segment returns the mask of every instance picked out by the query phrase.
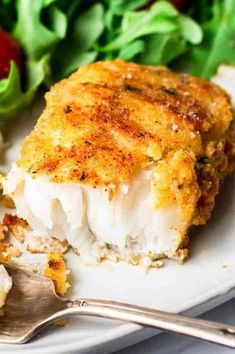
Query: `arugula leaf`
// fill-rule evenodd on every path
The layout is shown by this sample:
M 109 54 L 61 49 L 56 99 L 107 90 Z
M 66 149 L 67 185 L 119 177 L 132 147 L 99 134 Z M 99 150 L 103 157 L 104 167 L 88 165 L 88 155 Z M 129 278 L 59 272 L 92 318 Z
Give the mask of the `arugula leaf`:
M 96 1 L 72 0 L 0 0 L 0 25 L 12 32 L 22 47 L 26 58 L 26 85 L 22 88 L 18 70 L 15 64 L 11 64 L 11 70 L 8 78 L 0 81 L 0 118 L 7 118 L 17 113 L 29 104 L 41 83 L 49 85 L 60 79 L 69 75 L 81 65 L 86 64 L 98 59 L 105 60 L 120 57 L 126 60 L 134 60 L 138 62 L 151 65 L 172 63 L 173 60 L 191 49 L 192 56 L 189 62 L 193 65 L 193 70 L 203 72 L 203 75 L 211 75 L 213 68 L 226 58 L 224 52 L 228 52 L 227 60 L 232 62 L 234 55 L 232 44 L 226 41 L 235 39 L 232 34 L 234 30 L 235 5 L 233 0 L 192 0 L 189 11 L 190 17 L 180 13 L 168 0 L 158 0 L 150 7 L 144 5 L 149 5 L 149 0 L 102 0 Z M 203 23 L 205 38 L 202 44 L 202 31 L 199 24 L 193 20 L 192 15 Z M 225 22 L 225 17 L 231 22 L 233 30 Z M 210 2 L 214 2 L 212 15 Z M 216 33 L 217 26 L 221 33 Z M 223 10 L 227 13 L 224 18 Z
M 192 67 L 191 68 L 193 74 L 201 76 L 208 79 L 214 74 L 218 66 L 222 63 L 235 64 L 235 0 L 223 0 L 225 1 L 214 0 L 212 18 L 203 24 L 202 27 L 204 34 L 204 39 L 201 45 L 192 49 L 191 56 Z
M 59 0 L 44 0 L 43 3 L 43 7 L 46 7 L 52 4 L 57 2 Z
M 7 119 L 15 115 L 29 104 L 33 98 L 38 87 L 43 81 L 47 72 L 48 68 L 48 59 L 45 55 L 40 61 L 36 62 L 31 61 L 27 66 L 28 77 L 28 81 L 26 90 L 24 92 L 22 89 L 19 71 L 17 65 L 13 62 L 11 62 L 10 72 L 7 79 L 0 80 L 0 119 L 3 120 Z
M 32 1 L 28 0 L 17 0 L 17 18 L 14 30 L 15 37 L 17 38 L 27 55 L 25 73 L 25 87 L 23 88 L 18 68 L 16 64 L 12 61 L 8 78 L 0 80 L 0 119 L 7 119 L 17 114 L 29 104 L 33 98 L 38 88 L 46 79 L 50 72 L 49 65 L 49 55 L 48 53 L 51 49 L 60 39 L 64 37 L 67 26 L 66 17 L 59 9 L 54 6 L 50 6 L 47 10 L 47 17 L 50 24 L 50 29 L 45 26 L 41 21 L 42 11 L 44 3 L 43 0 Z M 10 4 L 14 10 L 16 1 L 12 0 L 5 1 L 6 4 Z M 0 6 L 0 10 L 4 8 Z
M 119 32 L 119 30 L 121 22 L 123 16 L 126 12 L 131 11 L 138 9 L 139 9 L 144 5 L 148 3 L 148 0 L 107 0 L 103 2 L 105 2 L 107 9 L 105 16 L 105 23 L 109 32 L 107 37 L 109 39 L 114 37 L 115 32 Z
M 190 3 L 190 13 L 195 20 L 200 23 L 203 23 L 207 21 L 211 16 L 212 8 L 211 3 L 212 5 L 212 0 L 191 0 Z
M 51 61 L 52 69 L 52 80 L 56 81 L 61 78 L 66 77 L 80 66 L 94 61 L 97 57 L 98 53 L 92 48 L 104 30 L 104 9 L 101 3 L 96 3 L 86 11 L 80 14 L 75 20 L 72 27 L 65 40 L 58 45 L 52 55 Z
M 63 12 L 57 8 L 52 6 L 48 8 L 48 15 L 50 19 L 51 29 L 48 28 L 41 22 L 44 0 L 38 0 L 34 1 L 28 0 L 18 0 L 17 5 L 17 11 L 18 17 L 14 31 L 14 35 L 21 45 L 25 52 L 30 58 L 39 59 L 45 54 L 47 54 L 59 41 L 65 37 L 67 28 L 67 19 Z
M 138 54 L 143 53 L 145 50 L 145 42 L 142 40 L 137 40 L 130 43 L 130 44 L 126 46 L 122 49 L 121 50 L 119 54 L 119 57 L 125 60 L 130 60 Z
M 187 44 L 185 40 L 177 33 L 175 34 L 155 34 L 148 37 L 145 43 L 145 52 L 137 59 L 142 63 L 148 65 L 156 65 L 167 64 L 176 57 L 184 53 L 187 49 Z
M 116 37 L 104 46 L 96 49 L 106 54 L 104 58 L 107 58 L 107 53 L 112 53 L 111 57 L 116 56 L 115 51 L 119 50 L 118 56 L 126 60 L 136 60 L 142 63 L 155 65 L 158 64 L 165 64 L 169 62 L 186 51 L 188 47 L 186 42 L 194 44 L 200 43 L 202 39 L 202 32 L 200 26 L 194 21 L 188 17 L 179 13 L 173 5 L 166 1 L 157 1 L 150 9 L 141 11 L 127 11 L 123 16 L 120 27 L 121 31 Z
M 112 58 L 116 56 L 120 57 L 126 60 L 134 60 L 144 64 L 155 65 L 168 63 L 188 50 L 189 43 L 196 44 L 200 43 L 202 39 L 202 32 L 200 26 L 190 18 L 178 12 L 175 7 L 166 1 L 157 1 L 152 7 L 147 10 L 139 11 L 128 11 L 124 13 L 120 26 L 120 30 L 112 40 L 108 42 L 104 47 L 97 48 L 105 58 Z
M 109 0 L 108 3 L 110 9 L 113 14 L 121 16 L 127 11 L 132 11 L 140 8 L 144 5 L 148 3 L 148 0 Z
M 0 1 L 0 26 L 4 28 L 9 31 L 11 31 L 14 25 L 16 13 L 15 5 L 15 1 L 13 0 L 2 0 L 2 4 Z
M 124 14 L 121 26 L 122 30 L 121 34 L 116 38 L 105 46 L 100 48 L 100 50 L 105 51 L 115 50 L 120 49 L 124 46 L 128 44 L 139 37 L 157 32 L 161 33 L 165 33 L 170 31 L 174 31 L 177 27 L 177 25 L 174 20 L 178 13 L 176 9 L 172 5 L 165 1 L 159 1 L 154 4 L 149 10 L 147 10 L 136 12 L 127 12 Z
M 202 31 L 198 24 L 190 18 L 185 16 L 181 15 L 178 19 L 179 28 L 182 36 L 184 38 L 189 42 L 193 44 L 197 44 L 201 42 L 203 36 Z

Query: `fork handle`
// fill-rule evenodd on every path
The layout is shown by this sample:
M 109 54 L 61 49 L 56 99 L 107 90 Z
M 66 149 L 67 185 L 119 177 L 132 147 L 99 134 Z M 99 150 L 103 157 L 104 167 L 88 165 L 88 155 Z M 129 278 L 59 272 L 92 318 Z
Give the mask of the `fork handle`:
M 196 318 L 191 318 L 181 315 L 160 311 L 153 309 L 111 301 L 88 299 L 81 299 L 79 300 L 65 300 L 66 302 L 67 308 L 55 314 L 57 318 L 63 318 L 78 315 L 93 316 L 121 320 L 155 328 L 166 331 L 188 336 L 215 343 L 225 346 L 235 348 L 235 326 L 204 320 Z M 50 320 L 55 320 L 55 316 L 54 318 Z

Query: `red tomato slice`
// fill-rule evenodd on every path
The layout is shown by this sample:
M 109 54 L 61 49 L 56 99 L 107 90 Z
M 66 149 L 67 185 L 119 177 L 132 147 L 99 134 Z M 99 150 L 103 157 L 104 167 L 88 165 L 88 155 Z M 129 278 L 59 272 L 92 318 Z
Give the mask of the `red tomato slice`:
M 14 38 L 4 30 L 0 29 L 0 79 L 8 77 L 9 72 L 10 68 L 10 61 L 15 61 L 21 72 L 22 73 L 24 67 L 22 53 L 20 47 Z

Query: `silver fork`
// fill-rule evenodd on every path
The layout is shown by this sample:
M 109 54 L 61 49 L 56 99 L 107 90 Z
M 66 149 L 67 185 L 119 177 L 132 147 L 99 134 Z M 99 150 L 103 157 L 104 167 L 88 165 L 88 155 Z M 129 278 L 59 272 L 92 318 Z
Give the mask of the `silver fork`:
M 116 319 L 130 322 L 196 338 L 235 348 L 235 326 L 202 320 L 156 310 L 152 309 L 118 302 L 92 299 L 63 299 L 57 296 L 52 281 L 42 276 L 15 267 L 11 265 L 5 265 L 13 280 L 13 287 L 8 295 L 4 310 L 4 316 L 0 317 L 0 343 L 25 343 L 41 331 L 50 324 L 58 320 L 72 316 L 93 316 Z

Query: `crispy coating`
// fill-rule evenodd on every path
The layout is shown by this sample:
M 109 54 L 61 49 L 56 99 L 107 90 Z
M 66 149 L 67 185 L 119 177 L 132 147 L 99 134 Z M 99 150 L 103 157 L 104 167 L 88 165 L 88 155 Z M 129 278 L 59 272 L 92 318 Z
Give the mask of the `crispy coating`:
M 229 97 L 222 89 L 210 82 L 184 74 L 175 73 L 164 67 L 144 66 L 117 60 L 96 63 L 84 66 L 68 78 L 54 85 L 46 95 L 47 104 L 33 132 L 25 139 L 17 165 L 22 169 L 36 177 L 47 175 L 51 182 L 64 183 L 80 183 L 94 187 L 116 185 L 121 182 L 130 180 L 132 176 L 142 169 L 151 168 L 156 169 L 156 179 L 153 183 L 153 189 L 159 189 L 159 178 L 162 190 L 162 198 L 156 197 L 156 208 L 176 200 L 182 211 L 186 221 L 194 218 L 194 223 L 203 223 L 209 215 L 214 203 L 214 198 L 218 191 L 219 181 L 233 168 L 230 163 L 234 157 L 234 139 L 230 139 L 228 148 L 227 133 L 231 129 L 232 111 Z

